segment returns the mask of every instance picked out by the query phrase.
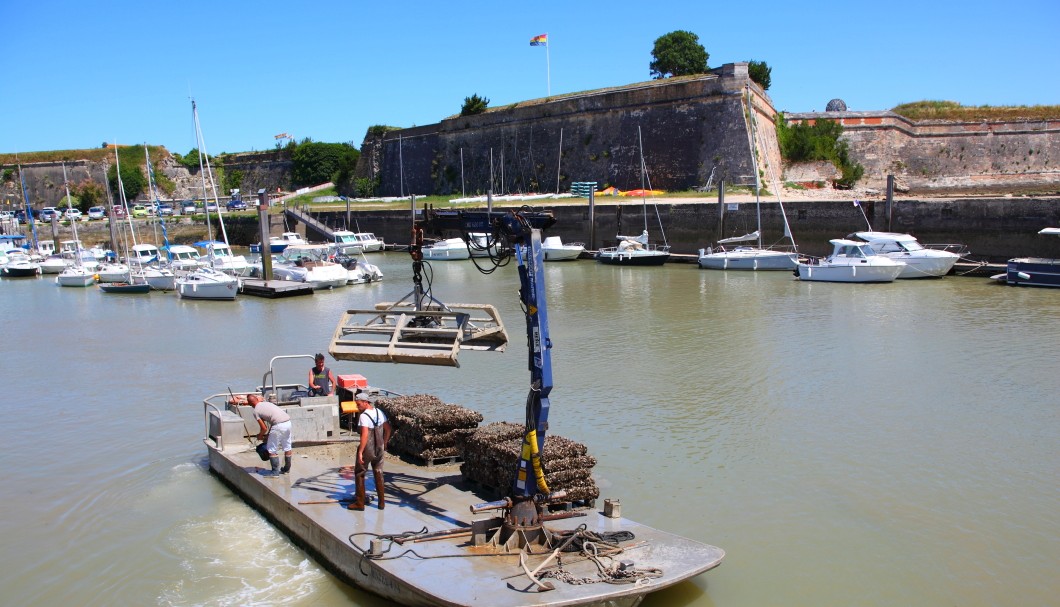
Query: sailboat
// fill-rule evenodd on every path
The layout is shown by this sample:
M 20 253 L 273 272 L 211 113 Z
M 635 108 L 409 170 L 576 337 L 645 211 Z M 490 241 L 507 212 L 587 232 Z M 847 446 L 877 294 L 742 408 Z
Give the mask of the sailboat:
M 121 245 L 125 253 L 125 263 L 118 260 L 102 262 L 97 270 L 97 279 L 101 285 L 115 285 L 110 288 L 102 288 L 103 292 L 123 292 L 122 285 L 131 285 L 131 270 L 128 264 L 129 256 L 128 242 L 123 234 Z M 115 142 L 116 175 L 119 193 L 119 198 L 126 213 L 129 223 L 130 236 L 136 245 L 135 233 L 124 190 L 124 186 L 121 176 L 117 142 Z M 114 248 L 118 248 L 118 243 L 113 243 Z
M 185 299 L 224 300 L 235 300 L 238 293 L 238 282 L 236 278 L 216 269 L 213 264 L 213 248 L 207 248 L 210 259 L 210 266 L 198 268 L 175 280 L 175 287 L 179 297 Z M 192 99 L 193 116 L 198 146 L 203 193 L 204 200 L 207 200 L 206 174 L 206 168 L 203 164 L 204 146 L 201 134 L 195 101 Z M 212 226 L 210 220 L 210 214 L 207 210 L 206 217 L 208 240 L 213 241 Z
M 25 189 L 24 177 L 22 175 L 21 167 L 19 164 L 19 171 L 22 187 L 23 198 L 27 209 L 26 214 L 29 219 L 33 240 L 29 245 L 28 249 L 17 248 L 6 252 L 0 250 L 0 255 L 8 258 L 1 264 L 0 273 L 4 278 L 19 277 L 35 277 L 42 274 L 41 264 L 36 261 L 31 253 L 36 251 L 39 247 L 32 212 Z M 4 239 L 14 247 L 17 243 L 26 238 L 20 234 L 14 235 L 5 235 Z
M 151 290 L 169 291 L 174 290 L 176 277 L 171 268 L 162 263 L 160 250 L 154 244 L 134 244 L 131 251 L 132 255 L 126 260 L 133 270 L 131 279 L 134 284 L 148 284 Z M 149 184 L 149 189 L 156 204 L 158 200 L 148 149 L 145 142 L 144 146 L 146 166 Z M 157 225 L 161 226 L 164 245 L 168 247 L 169 243 L 164 216 L 159 216 Z M 157 242 L 157 231 L 155 235 Z
M 644 226 L 643 232 L 637 236 L 616 236 L 619 241 L 618 246 L 599 249 L 597 260 L 604 264 L 615 265 L 648 266 L 663 265 L 670 257 L 669 246 L 665 244 L 665 232 L 663 235 L 664 243 L 662 247 L 650 243 L 647 222 L 647 193 L 650 188 L 650 181 L 646 189 L 647 172 L 644 157 L 641 130 L 638 125 L 638 145 L 640 156 L 641 186 L 641 194 L 643 206 Z M 662 226 L 660 220 L 660 231 Z
M 69 287 L 86 287 L 95 283 L 95 276 L 94 272 L 86 268 L 83 264 L 81 244 L 77 236 L 77 221 L 70 221 L 74 238 L 73 242 L 74 252 L 72 264 L 57 275 L 56 281 L 60 286 Z M 69 189 L 65 166 L 63 162 L 64 183 L 68 205 L 68 209 L 72 209 L 72 199 Z
M 747 105 L 750 118 L 750 133 L 751 155 L 755 181 L 755 199 L 757 223 L 757 229 L 749 234 L 722 239 L 717 242 L 718 248 L 699 249 L 698 266 L 706 269 L 763 271 L 768 270 L 793 270 L 798 262 L 793 239 L 791 249 L 782 249 L 763 246 L 760 202 L 760 182 L 755 133 L 756 125 L 749 87 L 747 87 Z M 784 223 L 784 236 L 790 239 L 791 235 L 786 215 L 781 200 L 780 208 Z M 757 246 L 738 244 L 757 241 Z M 779 189 L 774 181 L 779 201 Z M 725 245 L 737 245 L 730 248 Z

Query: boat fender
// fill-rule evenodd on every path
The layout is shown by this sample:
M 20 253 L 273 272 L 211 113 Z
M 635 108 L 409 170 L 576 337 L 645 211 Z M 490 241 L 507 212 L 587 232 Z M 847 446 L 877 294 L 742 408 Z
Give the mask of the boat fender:
M 799 268 L 797 265 L 793 271 L 793 275 L 797 278 L 801 277 L 800 276 L 800 273 Z

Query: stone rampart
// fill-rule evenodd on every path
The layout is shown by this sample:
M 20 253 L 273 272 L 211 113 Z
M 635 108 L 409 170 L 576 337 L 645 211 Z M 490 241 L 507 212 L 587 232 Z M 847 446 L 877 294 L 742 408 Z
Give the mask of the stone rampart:
M 763 91 L 748 80 L 746 63 L 726 65 L 707 75 L 661 80 L 519 103 L 470 116 L 453 116 L 436 124 L 366 135 L 358 171 L 360 176 L 379 175 L 379 195 L 435 194 L 466 195 L 494 192 L 568 191 L 572 181 L 591 181 L 625 190 L 642 188 L 640 143 L 648 173 L 643 187 L 668 190 L 687 190 L 706 183 L 713 169 L 715 180 L 725 179 L 731 183 L 754 182 L 743 93 L 749 84 L 754 92 L 756 110 L 762 113 L 759 144 L 764 156 L 779 160 L 772 124 L 773 106 Z
M 973 193 L 1053 193 L 1060 191 L 1060 120 L 967 122 L 943 121 L 911 121 L 890 111 L 870 112 L 847 112 L 793 113 L 785 117 L 790 122 L 828 119 L 840 121 L 844 128 L 843 138 L 848 141 L 851 159 L 863 165 L 866 173 L 858 186 L 884 189 L 888 173 L 895 175 L 899 190 L 913 194 L 954 195 Z

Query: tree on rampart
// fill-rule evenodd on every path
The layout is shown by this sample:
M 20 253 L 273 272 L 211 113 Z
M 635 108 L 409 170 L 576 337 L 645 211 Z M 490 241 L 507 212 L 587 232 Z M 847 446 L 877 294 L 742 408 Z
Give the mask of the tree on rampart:
M 787 162 L 829 161 L 841 171 L 842 177 L 834 184 L 841 188 L 850 188 L 863 176 L 864 170 L 863 166 L 850 160 L 847 141 L 839 139 L 843 131 L 842 125 L 837 121 L 829 120 L 801 121 L 789 126 L 783 114 L 778 112 L 775 120 L 778 142 L 782 156 Z
M 308 138 L 300 142 L 292 154 L 292 183 L 297 187 L 318 185 L 333 180 L 344 169 L 351 171 L 356 164 L 359 153 L 350 143 L 323 143 L 313 142 Z
M 480 97 L 476 94 L 469 97 L 465 97 L 462 107 L 460 115 L 463 116 L 479 114 L 485 112 L 490 102 L 489 98 Z
M 763 90 L 769 90 L 771 83 L 771 68 L 763 61 L 758 61 L 752 60 L 748 62 L 748 72 L 750 79 L 762 87 Z
M 698 36 L 692 32 L 681 30 L 677 30 L 656 38 L 652 52 L 653 59 L 649 66 L 652 79 L 660 79 L 672 76 L 680 76 L 705 73 L 709 70 L 708 63 L 709 55 L 699 41 Z

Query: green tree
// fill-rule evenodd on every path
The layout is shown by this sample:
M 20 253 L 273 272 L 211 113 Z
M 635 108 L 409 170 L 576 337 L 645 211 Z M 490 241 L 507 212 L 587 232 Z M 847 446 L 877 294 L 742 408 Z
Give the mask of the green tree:
M 118 147 L 118 156 L 121 167 L 121 179 L 126 200 L 132 201 L 147 189 L 147 181 L 143 168 L 145 160 L 143 154 L 142 149 L 134 146 Z M 118 174 L 115 165 L 110 165 L 107 175 L 111 190 L 115 195 L 116 199 L 120 200 L 120 194 L 118 188 Z
M 699 42 L 698 36 L 694 33 L 682 30 L 677 30 L 656 38 L 652 52 L 653 59 L 650 64 L 650 73 L 653 79 L 660 79 L 672 76 L 678 76 L 705 73 L 709 70 L 708 63 L 709 55 L 705 49 Z
M 477 94 L 474 94 L 469 97 L 465 97 L 460 115 L 463 116 L 479 114 L 485 112 L 490 102 L 488 98 L 479 97 Z
M 296 187 L 317 185 L 330 181 L 334 181 L 340 170 L 350 162 L 356 163 L 356 157 L 350 152 L 357 152 L 349 143 L 319 143 L 308 140 L 303 140 L 292 153 L 292 182 Z
M 103 185 L 88 178 L 71 186 L 71 194 L 77 197 L 80 202 L 82 212 L 87 212 L 87 209 L 93 206 L 104 206 L 108 204 L 104 201 L 106 197 Z
M 758 61 L 752 60 L 748 62 L 748 71 L 750 79 L 762 87 L 763 90 L 769 90 L 771 83 L 771 68 L 763 61 Z
M 829 161 L 841 171 L 842 175 L 835 185 L 841 188 L 850 188 L 864 175 L 864 166 L 850 161 L 847 141 L 839 139 L 843 131 L 842 125 L 837 121 L 827 120 L 803 121 L 789 126 L 781 112 L 776 115 L 776 122 L 778 142 L 783 159 L 790 162 Z

